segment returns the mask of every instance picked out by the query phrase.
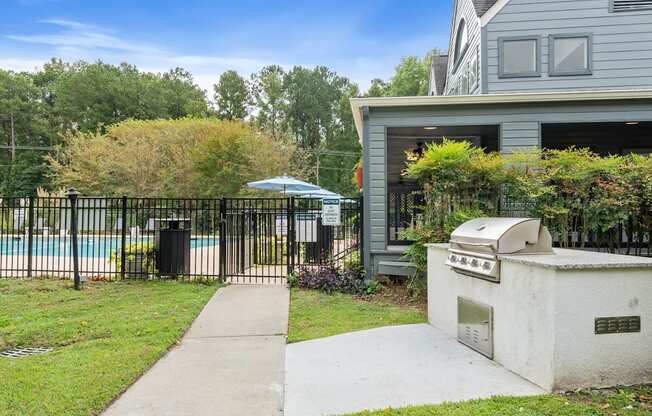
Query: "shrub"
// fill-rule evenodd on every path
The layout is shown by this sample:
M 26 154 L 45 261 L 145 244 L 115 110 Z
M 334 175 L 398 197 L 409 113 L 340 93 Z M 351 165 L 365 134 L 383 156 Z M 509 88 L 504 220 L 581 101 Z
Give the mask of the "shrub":
M 360 273 L 360 269 L 344 268 L 340 268 L 332 264 L 327 264 L 316 266 L 302 266 L 295 275 L 288 276 L 288 284 L 292 287 L 297 287 L 305 289 L 318 290 L 330 294 L 336 292 L 358 295 L 374 294 L 380 287 L 374 283 L 366 282 L 364 273 Z
M 128 244 L 125 248 L 125 257 L 127 261 L 127 273 L 130 269 L 129 263 L 140 259 L 140 270 L 144 273 L 156 273 L 156 250 L 154 244 L 150 242 L 145 243 L 136 243 Z M 122 254 L 121 250 L 117 249 L 110 254 L 110 262 L 115 263 L 117 270 L 120 270 L 122 265 Z M 130 270 L 134 273 L 138 273 L 138 270 Z
M 467 143 L 444 140 L 442 144 L 431 144 L 420 158 L 412 156 L 406 170 L 406 175 L 418 180 L 424 188 L 423 223 L 416 228 L 405 231 L 402 238 L 416 242 L 406 254 L 417 266 L 417 273 L 409 284 L 414 291 L 425 287 L 426 259 L 426 243 L 447 242 L 451 231 L 466 220 L 482 216 L 541 217 L 554 236 L 557 246 L 583 248 L 590 243 L 594 249 L 604 249 L 614 252 L 619 249 L 629 254 L 640 254 L 645 246 L 652 251 L 652 239 L 646 239 L 652 226 L 652 157 L 636 155 L 601 157 L 588 149 L 538 150 L 507 155 L 488 153 Z M 621 231 L 627 235 L 627 243 L 621 243 Z
M 484 212 L 477 210 L 469 210 L 461 209 L 446 217 L 443 226 L 431 223 L 405 230 L 400 236 L 406 240 L 413 241 L 413 243 L 403 255 L 416 265 L 415 274 L 408 280 L 408 291 L 413 295 L 417 295 L 426 289 L 427 275 L 427 249 L 426 244 L 433 243 L 446 243 L 450 240 L 450 235 L 455 228 L 467 221 L 476 218 L 484 216 Z

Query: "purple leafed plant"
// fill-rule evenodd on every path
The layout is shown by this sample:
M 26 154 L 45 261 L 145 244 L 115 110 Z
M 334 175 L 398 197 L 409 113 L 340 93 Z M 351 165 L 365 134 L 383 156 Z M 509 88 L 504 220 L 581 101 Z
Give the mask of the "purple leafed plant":
M 319 290 L 329 294 L 335 292 L 354 294 L 358 295 L 366 293 L 367 285 L 364 279 L 364 275 L 354 270 L 343 270 L 336 266 L 331 264 L 316 266 L 302 266 L 298 271 L 295 282 L 295 286 L 306 289 Z

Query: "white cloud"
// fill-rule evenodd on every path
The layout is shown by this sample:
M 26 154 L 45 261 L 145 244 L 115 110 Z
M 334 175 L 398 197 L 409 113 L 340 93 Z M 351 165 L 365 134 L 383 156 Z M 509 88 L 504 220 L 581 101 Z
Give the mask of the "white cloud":
M 34 71 L 43 66 L 46 60 L 42 59 L 36 59 L 16 57 L 7 57 L 3 58 L 0 58 L 0 68 L 2 68 L 19 72 L 30 72 Z
M 47 34 L 9 34 L 4 37 L 22 43 L 50 46 L 49 55 L 38 58 L 33 57 L 25 58 L 16 57 L 0 59 L 0 67 L 20 71 L 28 71 L 35 70 L 54 56 L 70 61 L 82 60 L 89 61 L 101 60 L 110 63 L 130 62 L 145 71 L 154 72 L 165 72 L 175 67 L 182 67 L 192 73 L 197 84 L 208 92 L 209 98 L 212 94 L 212 85 L 217 82 L 220 73 L 233 68 L 246 77 L 268 64 L 281 64 L 270 60 L 254 59 L 236 56 L 194 55 L 179 54 L 156 45 L 152 45 L 121 37 L 113 30 L 86 23 L 64 19 L 47 19 L 39 22 L 57 27 L 58 32 Z
M 129 62 L 148 72 L 164 72 L 176 67 L 182 67 L 192 73 L 196 83 L 212 97 L 213 86 L 222 72 L 233 68 L 246 78 L 266 65 L 275 64 L 288 69 L 295 65 L 313 66 L 326 64 L 340 74 L 348 77 L 360 86 L 361 91 L 367 90 L 373 78 L 389 79 L 402 56 L 413 54 L 422 55 L 429 49 L 444 41 L 437 36 L 416 36 L 393 44 L 391 48 L 372 37 L 355 37 L 351 29 L 346 30 L 347 35 L 329 36 L 319 42 L 318 30 L 307 31 L 313 35 L 301 37 L 294 28 L 291 36 L 285 40 L 286 45 L 260 50 L 241 48 L 223 55 L 195 55 L 172 50 L 165 46 L 152 44 L 125 37 L 115 30 L 84 22 L 61 18 L 51 18 L 38 22 L 55 29 L 47 33 L 10 33 L 3 36 L 18 43 L 38 45 L 39 56 L 16 56 L 15 50 L 10 57 L 0 58 L 0 67 L 21 71 L 34 70 L 54 56 L 69 61 L 85 60 L 91 62 L 98 60 L 114 64 Z M 305 52 L 306 48 L 317 52 L 312 54 Z M 353 45 L 348 37 L 357 38 Z M 348 22 L 345 27 L 355 26 Z
M 139 54 L 154 54 L 163 53 L 163 51 L 154 46 L 119 38 L 110 33 L 113 32 L 91 25 L 74 21 L 62 19 L 48 19 L 40 22 L 55 26 L 61 29 L 58 33 L 50 34 L 26 35 L 14 34 L 6 35 L 6 38 L 22 42 L 59 47 L 75 48 L 115 50 Z

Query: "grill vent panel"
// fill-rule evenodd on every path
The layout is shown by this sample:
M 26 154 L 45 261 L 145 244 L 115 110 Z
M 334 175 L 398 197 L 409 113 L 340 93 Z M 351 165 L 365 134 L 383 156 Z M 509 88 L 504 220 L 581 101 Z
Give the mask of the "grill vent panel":
M 645 10 L 652 10 L 652 0 L 612 0 L 612 12 L 623 12 Z
M 624 333 L 641 332 L 641 320 L 640 316 L 626 316 L 624 317 L 605 317 L 595 318 L 595 334 L 609 334 Z

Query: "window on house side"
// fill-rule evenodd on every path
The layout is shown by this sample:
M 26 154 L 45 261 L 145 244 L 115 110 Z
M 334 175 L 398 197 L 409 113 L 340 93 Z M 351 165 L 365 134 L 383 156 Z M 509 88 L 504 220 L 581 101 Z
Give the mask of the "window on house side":
M 550 75 L 586 75 L 592 73 L 591 62 L 591 39 L 589 35 L 576 36 L 560 35 L 551 35 L 550 40 Z
M 479 53 L 478 51 L 471 62 L 469 66 L 469 81 L 470 91 L 474 91 L 478 85 L 479 77 Z
M 539 42 L 539 38 L 500 38 L 499 43 L 500 64 L 499 73 L 500 77 L 523 77 L 540 76 Z
M 468 35 L 466 26 L 466 22 L 463 18 L 459 24 L 457 29 L 455 46 L 454 57 L 454 64 L 457 65 L 462 57 L 465 51 L 468 46 Z

